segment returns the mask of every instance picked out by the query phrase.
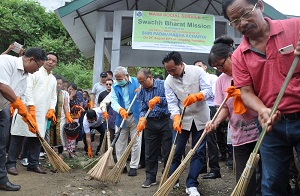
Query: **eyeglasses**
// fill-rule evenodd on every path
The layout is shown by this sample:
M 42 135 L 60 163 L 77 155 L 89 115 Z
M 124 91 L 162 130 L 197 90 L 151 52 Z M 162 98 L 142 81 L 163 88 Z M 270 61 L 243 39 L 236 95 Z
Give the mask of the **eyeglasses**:
M 35 58 L 34 60 L 38 68 L 40 68 L 42 66 L 44 65 L 39 65 L 36 60 Z
M 224 61 L 221 65 L 213 66 L 215 67 L 219 70 L 223 70 L 224 65 L 228 58 L 228 56 L 227 56 Z
M 257 3 L 256 3 L 253 8 L 253 9 L 243 14 L 240 18 L 236 19 L 233 20 L 229 22 L 229 25 L 235 27 L 240 25 L 242 19 L 246 19 L 245 20 L 250 18 L 251 17 L 253 12 L 255 9 L 257 5 Z
M 106 86 L 112 86 L 112 84 L 108 83 L 107 82 Z
M 147 80 L 149 76 L 147 77 L 146 78 L 146 79 L 142 81 L 137 81 L 141 84 L 145 84 L 145 83 Z

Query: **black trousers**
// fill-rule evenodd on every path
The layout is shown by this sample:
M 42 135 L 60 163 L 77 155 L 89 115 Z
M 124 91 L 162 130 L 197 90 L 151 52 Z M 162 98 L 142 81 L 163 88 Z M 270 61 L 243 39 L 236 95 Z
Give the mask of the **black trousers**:
M 20 136 L 12 135 L 11 138 L 9 150 L 6 164 L 6 168 L 16 167 L 16 163 L 19 155 L 22 149 L 23 141 L 25 137 L 24 136 Z M 39 155 L 41 148 L 41 144 L 38 138 L 36 137 L 28 137 L 26 138 L 28 141 L 27 145 L 28 149 L 28 158 L 29 166 L 28 164 L 27 168 L 35 168 L 39 166 Z
M 6 127 L 10 125 L 9 107 L 1 111 L 0 112 L 0 184 L 5 184 L 8 180 L 7 174 L 5 166 L 6 158 L 6 143 L 9 133 L 9 128 Z
M 209 162 L 210 172 L 215 173 L 220 173 L 219 158 L 219 150 L 216 141 L 216 133 L 211 133 L 207 135 L 207 140 L 208 154 Z M 209 106 L 211 113 L 211 119 L 212 119 L 216 112 L 216 107 L 210 106 Z
M 147 121 L 146 127 L 143 134 L 144 134 L 145 144 L 145 152 L 146 174 L 146 179 L 150 179 L 152 181 L 156 181 L 156 177 L 158 168 L 158 156 L 162 148 L 162 155 L 165 161 L 166 160 L 167 160 L 170 152 L 172 144 L 172 132 L 171 119 L 169 118 L 161 119 L 157 120 L 148 118 Z M 165 165 L 167 161 L 164 162 Z

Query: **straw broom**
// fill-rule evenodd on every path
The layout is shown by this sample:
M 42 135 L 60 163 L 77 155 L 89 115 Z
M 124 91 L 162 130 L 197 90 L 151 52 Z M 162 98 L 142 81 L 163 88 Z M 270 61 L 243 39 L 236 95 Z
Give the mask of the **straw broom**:
M 107 136 L 108 128 L 105 132 L 102 143 L 100 149 L 100 153 L 99 151 L 100 155 L 101 155 L 105 153 L 106 146 L 107 142 Z
M 254 171 L 254 170 L 257 166 L 258 162 L 260 158 L 258 152 L 260 147 L 262 143 L 262 141 L 266 133 L 266 131 L 268 127 L 269 126 L 265 125 L 260 135 L 253 151 L 250 155 L 243 172 L 231 195 L 232 196 L 238 196 L 245 195 L 250 179 Z M 283 96 L 289 82 L 297 66 L 299 60 L 299 56 L 296 56 L 292 64 L 283 84 L 272 108 L 270 114 L 270 118 L 273 118 L 272 117 L 276 111 Z
M 111 145 L 108 149 L 103 155 L 101 159 L 99 159 L 98 163 L 86 174 L 88 174 L 93 178 L 95 179 L 103 182 L 106 181 L 106 177 L 108 173 L 109 167 L 109 160 L 111 159 L 110 156 L 112 156 L 112 152 L 116 142 L 119 137 L 120 133 L 125 122 L 124 118 L 121 123 L 119 131 L 117 132 L 115 137 Z M 136 93 L 127 111 L 128 112 L 129 112 L 131 108 L 137 97 L 137 93 Z
M 167 179 L 169 173 L 170 167 L 171 169 L 171 164 L 173 160 L 177 144 L 177 140 L 178 132 L 176 132 L 176 133 L 172 147 L 168 157 L 167 163 L 166 163 L 163 174 L 162 173 L 161 179 L 159 185 L 159 189 Z M 181 116 L 180 123 L 181 124 L 186 108 L 187 107 L 185 107 L 182 112 Z
M 46 153 L 50 163 L 55 170 L 58 170 L 62 172 L 69 172 L 70 168 L 71 169 L 58 155 L 45 140 L 40 134 L 38 130 L 37 129 L 36 135 L 38 138 L 40 142 Z M 32 128 L 34 129 L 34 127 L 30 121 L 28 119 L 27 121 Z
M 113 168 L 109 173 L 107 177 L 107 180 L 111 182 L 117 183 L 120 181 L 121 175 L 123 170 L 126 165 L 127 160 L 132 148 L 133 144 L 134 144 L 139 133 L 138 131 L 137 131 L 134 136 L 131 140 L 124 152 L 116 164 Z M 145 121 L 151 110 L 149 108 L 144 117 L 144 121 Z
M 108 164 L 110 169 L 114 167 L 115 163 L 112 153 L 112 152 L 111 150 L 111 155 L 109 157 L 109 163 Z M 107 123 L 107 145 L 108 147 L 111 146 L 111 142 L 109 129 L 108 126 L 108 121 Z
M 155 192 L 154 196 L 164 196 L 168 195 L 181 175 L 198 148 L 207 134 L 205 130 L 204 130 L 200 138 L 195 145 L 193 149 L 192 148 L 178 167 L 173 173 L 162 186 L 160 186 L 156 193 Z M 220 112 L 222 108 L 228 99 L 229 97 L 228 95 L 223 101 L 220 106 L 213 118 L 212 120 L 212 124 L 215 121 Z

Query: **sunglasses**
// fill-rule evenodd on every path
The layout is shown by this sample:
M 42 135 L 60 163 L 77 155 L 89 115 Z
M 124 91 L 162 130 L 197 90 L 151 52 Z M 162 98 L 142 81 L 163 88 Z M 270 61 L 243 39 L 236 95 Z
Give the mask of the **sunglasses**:
M 106 84 L 106 86 L 112 86 L 112 84 Z

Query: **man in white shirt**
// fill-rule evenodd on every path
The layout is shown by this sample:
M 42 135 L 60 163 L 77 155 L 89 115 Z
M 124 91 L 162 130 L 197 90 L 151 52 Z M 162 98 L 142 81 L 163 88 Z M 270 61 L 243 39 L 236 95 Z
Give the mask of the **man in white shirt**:
M 13 56 L 7 55 L 0 55 L 0 97 L 0 189 L 8 191 L 18 191 L 22 186 L 11 184 L 7 176 L 7 172 L 5 167 L 6 157 L 6 140 L 8 133 L 6 133 L 4 128 L 7 121 L 9 121 L 9 115 L 2 110 L 11 103 L 11 105 L 14 109 L 18 109 L 18 113 L 22 116 L 24 121 L 26 122 L 30 121 L 33 126 L 28 129 L 34 133 L 35 133 L 38 128 L 36 123 L 29 112 L 28 112 L 26 107 L 20 99 L 20 97 L 24 95 L 26 89 L 28 73 L 33 73 L 37 71 L 44 63 L 47 58 L 43 50 L 36 48 L 30 48 L 23 56 L 18 58 Z
M 192 147 L 194 147 L 204 130 L 206 121 L 209 120 L 209 108 L 205 100 L 213 96 L 212 90 L 209 77 L 202 68 L 185 64 L 183 61 L 180 53 L 174 51 L 165 56 L 162 62 L 164 65 L 165 69 L 169 74 L 165 81 L 165 93 L 168 104 L 168 108 L 171 114 L 171 118 L 174 120 L 173 126 L 174 130 L 178 132 L 177 145 L 175 152 L 174 157 L 170 171 L 171 175 L 180 164 L 187 141 L 192 133 Z M 197 188 L 199 184 L 198 177 L 202 168 L 205 154 L 205 149 L 206 137 L 196 151 L 195 155 L 191 158 L 189 173 L 186 182 L 186 193 L 189 195 L 200 196 Z M 180 115 L 185 107 L 186 109 L 181 123 L 180 121 Z
M 47 119 L 51 119 L 52 121 L 56 121 L 55 110 L 57 99 L 57 85 L 56 78 L 53 76 L 52 71 L 58 63 L 58 56 L 54 53 L 47 53 L 47 59 L 41 68 L 35 73 L 29 76 L 27 80 L 27 86 L 25 96 L 26 103 L 31 114 L 36 121 L 38 125 L 38 130 L 42 138 L 45 138 L 47 123 Z M 41 149 L 41 144 L 39 140 L 35 134 L 28 132 L 28 128 L 24 122 L 22 121 L 22 117 L 19 115 L 15 115 L 11 127 L 11 138 L 7 161 L 6 166 L 8 173 L 15 175 L 19 174 L 16 168 L 16 162 L 20 152 L 22 148 L 22 144 L 24 137 L 27 137 L 29 141 L 28 144 L 28 162 L 27 171 L 30 171 L 42 174 L 46 174 L 46 172 L 41 169 L 39 165 L 39 156 Z

